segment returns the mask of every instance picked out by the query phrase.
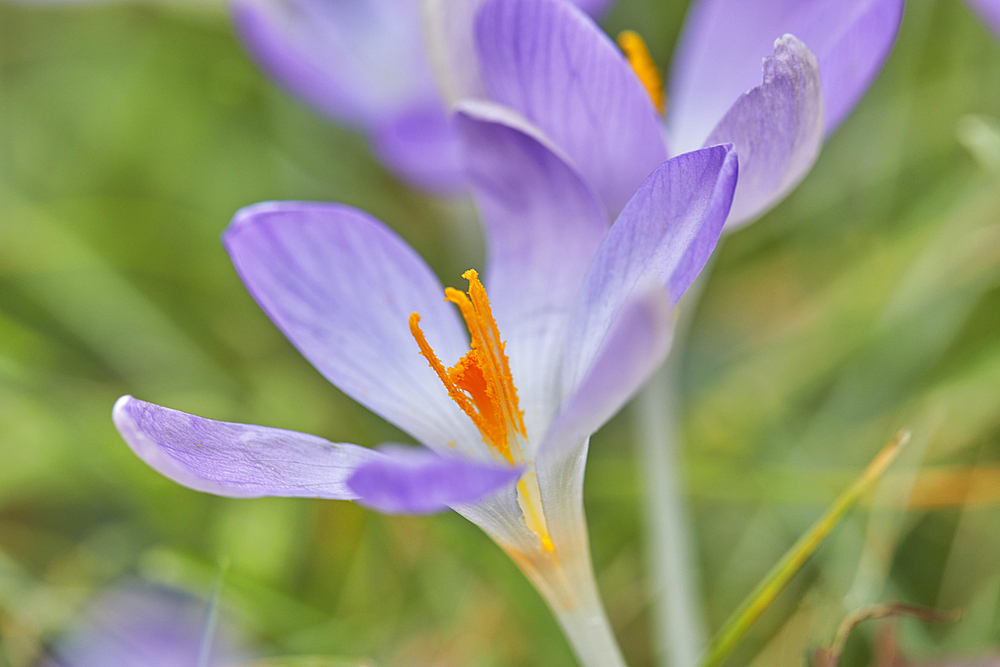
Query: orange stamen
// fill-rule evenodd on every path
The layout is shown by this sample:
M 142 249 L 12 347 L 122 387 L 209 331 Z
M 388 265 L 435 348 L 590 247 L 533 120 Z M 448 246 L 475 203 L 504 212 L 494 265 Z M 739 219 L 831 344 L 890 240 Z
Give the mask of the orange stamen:
M 446 299 L 458 307 L 468 327 L 471 338 L 470 350 L 452 367 L 446 369 L 433 352 L 419 327 L 420 314 L 412 313 L 409 322 L 411 332 L 420 347 L 420 351 L 445 386 L 451 398 L 470 418 L 482 434 L 484 441 L 513 465 L 523 461 L 519 439 L 527 438 L 516 390 L 505 352 L 486 292 L 473 269 L 462 274 L 470 283 L 468 294 L 452 288 L 445 289 Z
M 416 340 L 421 353 L 444 385 L 449 395 L 478 428 L 485 443 L 512 465 L 525 464 L 522 444 L 526 443 L 527 435 L 505 349 L 484 288 L 475 270 L 468 270 L 462 276 L 470 282 L 468 294 L 452 288 L 445 289 L 445 299 L 457 306 L 470 332 L 470 350 L 453 366 L 447 369 L 432 350 L 419 326 L 419 313 L 412 313 L 409 318 L 410 331 Z M 543 550 L 551 554 L 555 549 L 547 528 L 536 476 L 529 462 L 528 469 L 518 483 L 518 500 L 524 514 L 526 524 L 538 537 Z
M 630 30 L 626 30 L 619 33 L 617 41 L 646 90 L 658 112 L 662 114 L 664 110 L 664 98 L 662 78 L 644 41 L 638 33 Z

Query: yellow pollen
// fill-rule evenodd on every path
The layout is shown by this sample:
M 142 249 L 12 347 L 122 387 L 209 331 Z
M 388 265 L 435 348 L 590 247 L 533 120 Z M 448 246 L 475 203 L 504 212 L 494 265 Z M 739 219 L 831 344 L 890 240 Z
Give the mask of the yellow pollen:
M 445 299 L 457 306 L 470 332 L 470 350 L 453 366 L 447 369 L 433 351 L 419 326 L 419 313 L 411 313 L 408 324 L 423 356 L 444 385 L 450 397 L 475 424 L 487 445 L 513 466 L 525 463 L 523 448 L 527 435 L 507 357 L 486 293 L 476 271 L 470 269 L 462 275 L 469 283 L 468 294 L 450 287 L 445 290 Z M 536 476 L 530 464 L 517 485 L 519 502 L 528 528 L 538 536 L 543 550 L 552 553 L 555 548 L 548 532 Z
M 470 350 L 452 367 L 446 369 L 433 352 L 419 327 L 420 315 L 414 312 L 409 319 L 410 329 L 420 348 L 421 353 L 441 380 L 452 399 L 470 418 L 483 436 L 484 441 L 513 465 L 524 462 L 519 440 L 526 438 L 524 423 L 504 346 L 491 311 L 487 294 L 473 269 L 462 274 L 470 283 L 468 294 L 452 288 L 445 289 L 446 300 L 457 305 L 470 332 L 471 340 Z
M 662 78 L 642 37 L 637 32 L 626 30 L 619 33 L 617 41 L 646 90 L 658 112 L 662 114 L 664 110 L 664 98 Z

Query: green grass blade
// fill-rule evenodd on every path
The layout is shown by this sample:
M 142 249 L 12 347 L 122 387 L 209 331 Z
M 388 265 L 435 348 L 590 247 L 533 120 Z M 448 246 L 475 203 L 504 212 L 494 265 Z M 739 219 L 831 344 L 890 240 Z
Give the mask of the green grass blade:
M 730 617 L 713 639 L 700 667 L 714 667 L 720 664 L 752 625 L 769 606 L 859 498 L 872 487 L 895 458 L 909 439 L 910 433 L 904 430 L 899 432 L 878 454 L 859 477 L 840 495 L 826 512 L 786 553 Z

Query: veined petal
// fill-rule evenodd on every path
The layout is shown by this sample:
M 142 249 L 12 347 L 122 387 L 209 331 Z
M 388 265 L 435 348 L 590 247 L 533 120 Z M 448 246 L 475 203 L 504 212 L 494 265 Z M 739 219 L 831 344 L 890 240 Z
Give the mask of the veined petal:
M 555 0 L 485 0 L 476 21 L 476 40 L 484 81 L 491 98 L 516 110 L 539 128 L 570 157 L 586 181 L 596 190 L 613 219 L 648 175 L 667 159 L 656 110 L 634 71 L 618 49 L 589 17 L 568 3 Z
M 374 150 L 382 163 L 408 182 L 422 189 L 444 193 L 457 192 L 464 184 L 458 138 L 441 104 L 435 101 L 431 104 L 411 107 L 386 120 L 371 130 Z
M 995 34 L 1000 39 L 1000 0 L 967 0 L 968 3 Z
M 558 406 L 551 398 L 558 396 L 557 375 L 560 347 L 565 339 L 567 320 L 587 270 L 608 227 L 607 217 L 595 194 L 545 136 L 507 108 L 484 102 L 467 102 L 460 105 L 455 122 L 463 144 L 468 176 L 486 232 L 488 253 L 487 284 L 499 330 L 507 342 L 506 350 L 525 414 L 529 444 L 537 443 Z
M 346 484 L 348 478 L 359 466 L 383 456 L 376 452 L 356 445 L 330 442 L 316 436 L 280 429 L 210 420 L 138 400 L 130 396 L 123 396 L 115 404 L 112 416 L 117 429 L 132 450 L 153 469 L 176 482 L 192 489 L 228 497 L 252 497 L 271 496 L 351 499 L 357 496 Z
M 688 150 L 705 144 L 706 138 L 740 95 L 758 84 L 760 61 L 772 52 L 774 40 L 785 34 L 794 34 L 815 54 L 818 62 L 825 105 L 825 128 L 827 133 L 835 129 L 858 101 L 880 70 L 895 40 L 902 17 L 904 0 L 699 0 L 691 8 L 674 57 L 670 82 L 668 125 L 671 144 L 678 150 Z
M 426 105 L 437 101 L 436 89 L 423 48 L 417 0 L 339 0 L 333 3 L 322 0 L 232 0 L 231 9 L 235 27 L 248 49 L 264 69 L 294 95 L 328 116 L 366 128 L 396 116 L 400 111 L 415 105 Z
M 485 98 L 486 90 L 483 84 L 474 35 L 475 19 L 484 0 L 421 0 L 425 41 L 434 73 L 445 99 L 450 103 L 463 99 Z M 604 12 L 613 0 L 572 0 L 582 10 L 595 17 Z
M 710 135 L 707 144 L 734 143 L 739 159 L 739 179 L 733 204 L 727 224 L 731 228 L 752 221 L 784 197 L 808 172 L 818 156 L 823 140 L 823 104 L 816 61 L 804 44 L 791 35 L 786 35 L 775 42 L 774 56 L 765 60 L 763 83 L 740 97 Z
M 455 312 L 443 300 L 443 288 L 421 258 L 386 226 L 363 212 L 343 205 L 295 202 L 255 204 L 238 212 L 222 238 L 237 271 L 256 301 L 291 342 L 326 378 L 354 399 L 406 431 L 428 447 L 446 449 L 450 442 L 478 448 L 482 437 L 468 419 L 448 397 L 447 392 L 421 354 L 408 325 L 410 314 L 419 312 L 425 336 L 442 361 L 452 365 L 467 351 L 467 340 Z
M 660 283 L 638 285 L 633 296 L 620 310 L 591 362 L 554 422 L 540 449 L 537 464 L 542 485 L 569 461 L 575 461 L 572 449 L 586 442 L 593 433 L 617 412 L 648 379 L 666 357 L 674 333 L 670 299 Z
M 392 514 L 427 514 L 442 511 L 453 505 L 475 502 L 516 481 L 522 472 L 516 468 L 480 463 L 467 458 L 443 457 L 427 449 L 400 446 L 379 448 L 387 456 L 362 464 L 347 481 L 348 488 L 355 493 L 359 503 L 383 513 Z
M 700 271 L 717 242 L 731 205 L 737 178 L 737 155 L 731 144 L 707 148 L 673 158 L 658 169 L 644 182 L 607 234 L 587 275 L 571 320 L 562 369 L 563 395 L 570 396 L 580 387 L 627 303 L 651 283 L 665 287 L 672 305 L 678 300 Z

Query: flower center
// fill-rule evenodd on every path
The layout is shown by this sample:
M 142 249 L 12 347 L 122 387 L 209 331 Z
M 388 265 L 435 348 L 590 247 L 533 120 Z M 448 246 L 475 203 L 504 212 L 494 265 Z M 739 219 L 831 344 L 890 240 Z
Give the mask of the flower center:
M 447 369 L 433 351 L 419 326 L 420 314 L 413 312 L 409 318 L 409 326 L 422 354 L 444 385 L 450 397 L 473 422 L 492 451 L 502 456 L 512 466 L 525 464 L 524 452 L 527 436 L 517 394 L 502 341 L 486 293 L 476 271 L 470 269 L 462 275 L 469 283 L 468 294 L 453 288 L 445 288 L 445 299 L 458 307 L 470 333 L 470 350 L 453 366 Z M 528 527 L 537 534 L 545 551 L 554 551 L 541 505 L 537 479 L 529 461 L 527 469 L 518 483 L 518 499 Z
M 645 88 L 658 112 L 662 114 L 664 110 L 664 98 L 662 78 L 642 37 L 637 32 L 626 30 L 618 34 L 617 42 Z
M 491 310 L 486 292 L 473 269 L 462 274 L 471 283 L 468 294 L 452 288 L 445 288 L 446 299 L 458 307 L 468 327 L 471 338 L 470 350 L 451 368 L 445 368 L 427 342 L 419 326 L 420 315 L 412 312 L 409 319 L 410 330 L 419 345 L 421 354 L 425 357 L 444 385 L 453 401 L 466 413 L 477 427 L 488 445 L 514 466 L 523 462 L 522 442 L 526 437 L 522 411 L 519 409 L 517 393 L 509 368 L 509 363 Z

